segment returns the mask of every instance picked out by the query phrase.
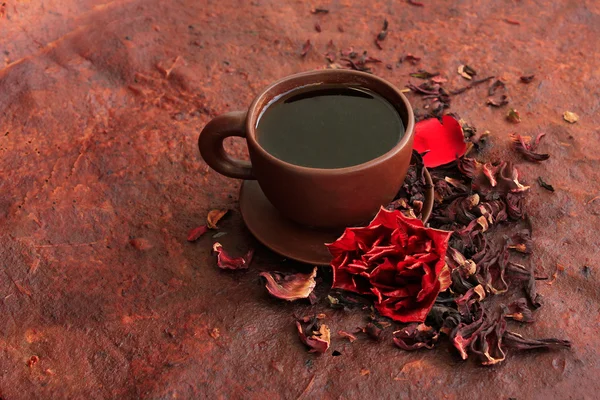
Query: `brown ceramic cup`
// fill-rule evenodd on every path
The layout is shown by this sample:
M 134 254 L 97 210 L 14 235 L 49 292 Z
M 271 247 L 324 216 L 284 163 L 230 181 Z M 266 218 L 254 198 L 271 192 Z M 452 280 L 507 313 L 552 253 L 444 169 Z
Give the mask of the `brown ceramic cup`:
M 218 172 L 229 177 L 247 180 L 257 180 L 266 197 L 282 215 L 305 226 L 320 228 L 339 228 L 361 224 L 370 220 L 382 205 L 389 203 L 394 197 L 403 183 L 410 162 L 414 132 L 414 118 L 412 108 L 405 96 L 389 82 L 370 74 L 348 70 L 319 70 L 289 76 L 270 85 L 255 98 L 248 111 L 230 112 L 216 117 L 205 126 L 199 137 L 200 153 L 208 165 Z M 340 84 L 368 89 L 380 95 L 392 104 L 400 116 L 405 128 L 405 133 L 398 143 L 384 154 L 365 163 L 344 168 L 330 169 L 313 168 L 294 165 L 277 158 L 269 153 L 258 143 L 256 129 L 257 121 L 261 113 L 274 98 L 298 88 L 318 84 Z M 235 160 L 227 155 L 223 146 L 224 139 L 231 136 L 246 137 L 251 162 Z

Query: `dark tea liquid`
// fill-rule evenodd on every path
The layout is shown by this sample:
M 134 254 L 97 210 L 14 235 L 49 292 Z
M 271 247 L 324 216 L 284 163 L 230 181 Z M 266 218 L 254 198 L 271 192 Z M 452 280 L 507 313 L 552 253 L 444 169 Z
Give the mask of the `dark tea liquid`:
M 404 133 L 404 127 L 399 114 L 390 103 L 378 94 L 362 88 L 334 85 L 312 85 L 289 92 L 271 103 L 259 117 L 257 124 L 257 140 L 264 149 L 274 156 L 289 163 L 301 166 L 317 168 L 342 168 L 364 163 L 384 154 L 396 145 Z

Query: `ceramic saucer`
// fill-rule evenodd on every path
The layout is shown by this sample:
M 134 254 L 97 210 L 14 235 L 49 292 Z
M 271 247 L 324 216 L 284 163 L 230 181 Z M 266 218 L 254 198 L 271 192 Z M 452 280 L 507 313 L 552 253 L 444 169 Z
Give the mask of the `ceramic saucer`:
M 260 242 L 273 251 L 288 258 L 308 264 L 319 265 L 329 265 L 331 256 L 324 243 L 330 243 L 334 241 L 342 234 L 343 230 L 337 231 L 322 231 L 304 227 L 282 216 L 267 199 L 256 181 L 244 181 L 241 188 L 239 201 L 242 217 L 248 229 Z M 423 221 L 427 221 L 433 207 L 434 195 L 432 181 L 429 173 L 425 168 L 425 178 L 430 187 L 425 194 L 422 216 Z

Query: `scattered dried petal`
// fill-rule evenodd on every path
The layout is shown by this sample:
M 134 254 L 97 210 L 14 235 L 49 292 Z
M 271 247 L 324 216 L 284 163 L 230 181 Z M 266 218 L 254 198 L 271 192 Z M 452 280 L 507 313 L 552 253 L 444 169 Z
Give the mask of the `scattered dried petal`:
M 342 330 L 340 330 L 339 332 L 338 330 L 338 335 L 342 336 L 343 337 L 348 339 L 351 343 L 355 341 L 358 338 L 352 334 Z
M 506 116 L 506 118 L 509 122 L 514 123 L 520 123 L 521 121 L 520 115 L 518 111 L 515 109 L 511 108 L 508 112 Z
M 370 370 L 365 368 L 363 368 L 360 370 L 360 374 L 361 376 L 365 376 L 370 374 Z
M 217 254 L 217 266 L 222 269 L 236 270 L 241 269 L 247 269 L 249 266 L 252 259 L 254 253 L 254 249 L 250 249 L 244 256 L 240 257 L 232 257 L 226 253 L 222 246 L 218 241 L 213 244 L 213 252 Z
M 424 79 L 429 79 L 435 77 L 439 75 L 439 72 L 429 72 L 424 70 L 420 70 L 417 72 L 411 73 L 408 75 L 415 78 Z
M 322 31 L 321 28 L 320 24 L 317 21 L 314 26 L 316 31 L 320 33 Z
M 317 268 L 315 267 L 312 272 L 307 274 L 299 273 L 265 272 L 260 273 L 260 276 L 264 277 L 267 281 L 266 287 L 269 293 L 275 297 L 285 300 L 292 301 L 299 299 L 308 298 L 313 291 L 316 285 L 315 279 L 317 272 Z
M 576 123 L 579 119 L 579 117 L 576 113 L 568 111 L 565 111 L 563 115 L 564 120 L 570 123 Z
M 522 24 L 518 21 L 513 19 L 505 18 L 504 21 L 512 25 L 519 25 Z
M 314 318 L 307 323 L 301 320 L 296 321 L 296 325 L 301 341 L 306 345 L 312 349 L 309 352 L 325 353 L 330 345 L 330 331 L 327 325 L 318 323 L 318 319 Z M 307 326 L 303 326 L 304 323 Z
M 205 225 L 201 225 L 201 226 L 191 229 L 188 234 L 187 241 L 192 242 L 196 241 L 198 239 L 208 231 L 208 227 Z
M 29 368 L 33 368 L 39 361 L 39 357 L 35 355 L 32 355 L 28 361 L 27 360 L 27 365 Z
M 476 71 L 467 65 L 460 65 L 457 70 L 458 74 L 465 78 L 465 79 L 472 80 L 473 75 L 476 75 Z
M 220 336 L 220 332 L 218 328 L 214 328 L 209 332 L 210 336 L 214 339 L 218 339 Z
M 209 212 L 207 216 L 207 227 L 210 229 L 217 229 L 217 225 L 220 220 L 230 211 L 228 210 L 215 209 L 210 211 Z

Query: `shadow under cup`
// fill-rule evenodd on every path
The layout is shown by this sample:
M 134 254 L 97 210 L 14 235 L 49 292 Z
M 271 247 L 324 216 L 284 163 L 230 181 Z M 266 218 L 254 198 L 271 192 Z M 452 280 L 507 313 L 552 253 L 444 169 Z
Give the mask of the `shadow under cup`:
M 269 86 L 254 100 L 247 114 L 246 129 L 253 176 L 258 182 L 266 197 L 284 216 L 298 223 L 309 227 L 337 229 L 367 223 L 382 206 L 392 201 L 404 181 L 411 157 L 414 129 L 414 118 L 412 108 L 403 94 L 396 88 L 385 80 L 363 72 L 344 70 L 326 70 L 305 73 L 287 77 Z M 283 96 L 292 96 L 301 91 L 307 94 L 324 86 L 357 88 L 365 90 L 381 97 L 394 108 L 402 123 L 394 143 L 390 143 L 386 152 L 365 162 L 340 168 L 316 168 L 296 165 L 279 158 L 268 152 L 257 137 L 257 126 L 262 115 Z

